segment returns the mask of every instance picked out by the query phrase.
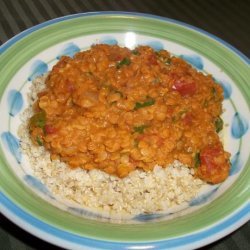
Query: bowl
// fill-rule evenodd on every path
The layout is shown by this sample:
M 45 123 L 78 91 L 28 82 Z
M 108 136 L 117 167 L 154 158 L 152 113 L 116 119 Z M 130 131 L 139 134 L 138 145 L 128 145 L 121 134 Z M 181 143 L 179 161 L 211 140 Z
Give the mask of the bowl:
M 0 164 L 1 168 L 0 183 L 0 208 L 2 213 L 16 224 L 33 234 L 56 245 L 71 249 L 79 249 L 83 246 L 87 249 L 161 249 L 196 248 L 212 242 L 232 232 L 249 220 L 250 216 L 249 192 L 250 162 L 250 153 L 249 142 L 250 138 L 249 121 L 250 116 L 249 65 L 249 59 L 230 45 L 216 37 L 192 26 L 170 19 L 146 14 L 118 12 L 101 12 L 99 13 L 84 13 L 62 17 L 40 24 L 21 33 L 11 39 L 0 47 L 0 94 L 1 98 L 0 107 L 1 114 L 0 135 Z M 185 206 L 162 213 L 140 214 L 129 217 L 110 217 L 98 212 L 70 205 L 58 199 L 48 189 L 38 178 L 33 175 L 28 162 L 20 148 L 20 139 L 17 132 L 21 121 L 22 113 L 27 105 L 26 95 L 33 79 L 40 75 L 46 74 L 59 59 L 63 55 L 73 56 L 77 52 L 87 49 L 92 45 L 100 43 L 124 46 L 132 49 L 138 45 L 147 45 L 157 50 L 165 49 L 189 62 L 194 67 L 205 74 L 212 74 L 215 81 L 223 87 L 224 93 L 223 109 L 224 107 L 223 119 L 226 125 L 222 135 L 225 149 L 231 153 L 231 168 L 229 178 L 224 182 L 217 185 L 208 185 L 206 189 Z

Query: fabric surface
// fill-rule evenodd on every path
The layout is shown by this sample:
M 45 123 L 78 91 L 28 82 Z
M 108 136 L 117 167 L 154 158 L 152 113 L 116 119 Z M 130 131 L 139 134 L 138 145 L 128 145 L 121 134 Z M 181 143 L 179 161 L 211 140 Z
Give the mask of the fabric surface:
M 28 28 L 45 21 L 58 17 L 75 13 L 95 11 L 124 11 L 148 13 L 175 19 L 193 25 L 221 38 L 235 47 L 250 58 L 250 0 L 239 0 L 235 1 L 227 0 L 0 0 L 0 45 L 15 35 Z M 16 249 L 20 250 L 41 249 L 60 249 L 33 236 L 17 226 L 0 214 L 0 249 L 5 250 Z M 250 249 L 250 222 L 229 235 L 220 240 L 200 249 L 222 250 L 227 249 L 238 250 Z

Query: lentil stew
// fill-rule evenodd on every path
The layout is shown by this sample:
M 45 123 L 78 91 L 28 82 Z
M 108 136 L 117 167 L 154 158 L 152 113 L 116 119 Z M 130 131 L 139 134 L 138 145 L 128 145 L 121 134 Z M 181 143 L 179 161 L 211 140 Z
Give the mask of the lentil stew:
M 165 166 L 177 160 L 195 170 L 195 175 L 208 183 L 218 183 L 223 181 L 227 178 L 230 168 L 229 153 L 224 151 L 223 146 L 218 134 L 223 127 L 223 122 L 220 116 L 222 112 L 223 90 L 221 86 L 215 83 L 211 75 L 206 75 L 198 71 L 182 59 L 174 56 L 165 50 L 155 51 L 147 46 L 140 46 L 133 50 L 115 45 L 98 44 L 92 46 L 89 50 L 77 53 L 73 58 L 63 56 L 53 68 L 46 80 L 46 88 L 38 94 L 38 99 L 34 105 L 34 113 L 29 122 L 29 129 L 33 143 L 39 146 L 44 146 L 50 153 L 52 159 L 59 159 L 65 162 L 72 168 L 80 167 L 87 170 L 99 169 L 122 178 L 137 168 L 150 171 L 157 165 Z

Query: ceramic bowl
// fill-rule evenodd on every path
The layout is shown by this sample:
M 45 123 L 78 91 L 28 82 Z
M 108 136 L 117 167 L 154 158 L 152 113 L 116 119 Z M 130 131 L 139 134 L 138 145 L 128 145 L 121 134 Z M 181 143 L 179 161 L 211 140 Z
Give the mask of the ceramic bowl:
M 250 140 L 249 120 L 250 116 L 249 108 L 250 104 L 249 77 L 249 59 L 234 48 L 216 37 L 192 26 L 172 20 L 161 17 L 136 13 L 110 12 L 86 13 L 62 17 L 38 25 L 19 34 L 0 47 L 0 110 L 1 114 L 0 133 L 0 165 L 1 169 L 0 180 L 0 208 L 2 213 L 11 220 L 26 230 L 45 240 L 57 245 L 72 249 L 79 249 L 83 246 L 87 249 L 121 249 L 125 248 L 136 249 L 194 248 L 207 244 L 220 238 L 238 228 L 250 218 L 249 190 Z M 62 55 L 72 56 L 77 52 L 87 49 L 94 43 L 116 44 L 127 47 L 132 49 L 138 45 L 148 45 L 157 50 L 165 49 L 187 61 L 204 74 L 212 74 L 216 82 L 224 88 L 223 119 L 226 125 L 223 131 L 222 138 L 226 150 L 231 153 L 231 169 L 229 178 L 221 184 L 208 186 L 206 190 L 193 199 L 184 207 L 163 213 L 141 214 L 117 220 L 97 212 L 82 208 L 71 206 L 57 199 L 40 180 L 33 175 L 28 163 L 20 148 L 20 140 L 17 131 L 23 111 L 27 105 L 26 93 L 34 78 L 47 73 Z

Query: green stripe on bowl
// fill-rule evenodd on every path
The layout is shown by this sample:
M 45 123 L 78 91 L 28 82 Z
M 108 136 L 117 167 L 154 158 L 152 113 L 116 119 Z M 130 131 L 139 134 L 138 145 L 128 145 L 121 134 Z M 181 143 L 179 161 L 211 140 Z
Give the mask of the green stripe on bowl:
M 138 33 L 160 38 L 171 40 L 192 49 L 205 56 L 226 72 L 237 84 L 250 107 L 250 97 L 248 80 L 249 76 L 248 66 L 233 52 L 229 50 L 218 42 L 196 31 L 183 27 L 180 25 L 150 18 L 135 16 L 107 15 L 105 16 L 87 16 L 56 23 L 36 31 L 30 34 L 16 43 L 8 49 L 1 55 L 0 68 L 0 94 L 1 96 L 12 77 L 27 61 L 45 49 L 60 42 L 73 38 L 90 34 L 132 31 Z M 103 239 L 117 241 L 150 241 L 164 239 L 181 236 L 209 226 L 229 215 L 243 204 L 249 197 L 249 182 L 250 172 L 249 168 L 245 168 L 243 172 L 233 186 L 217 199 L 208 205 L 197 211 L 179 218 L 174 219 L 167 221 L 155 222 L 147 222 L 147 225 L 141 224 L 131 225 L 106 223 L 77 217 L 55 207 L 38 197 L 24 186 L 22 182 L 17 178 L 8 165 L 1 149 L 1 172 L 0 179 L 1 191 L 13 201 L 25 210 L 34 216 L 56 227 L 79 235 L 97 239 Z M 249 158 L 246 166 L 250 165 Z

